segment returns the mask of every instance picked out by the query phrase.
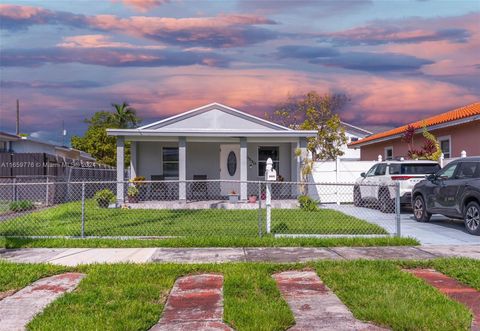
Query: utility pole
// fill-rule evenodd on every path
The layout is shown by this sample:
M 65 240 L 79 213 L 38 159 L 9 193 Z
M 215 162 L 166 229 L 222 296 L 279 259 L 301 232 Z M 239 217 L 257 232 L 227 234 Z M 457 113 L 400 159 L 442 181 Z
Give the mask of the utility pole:
M 20 133 L 20 116 L 19 103 L 19 99 L 17 99 L 16 102 L 16 135 L 18 136 Z

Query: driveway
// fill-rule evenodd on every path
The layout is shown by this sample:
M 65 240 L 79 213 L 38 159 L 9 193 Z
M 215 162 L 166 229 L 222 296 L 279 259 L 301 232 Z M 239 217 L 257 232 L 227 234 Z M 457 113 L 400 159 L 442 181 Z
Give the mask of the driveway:
M 445 245 L 480 244 L 480 236 L 475 236 L 466 232 L 463 221 L 450 219 L 440 215 L 433 215 L 430 222 L 426 223 L 422 223 L 416 222 L 410 209 L 404 208 L 401 213 L 401 236 L 416 238 L 423 245 Z M 352 205 L 344 205 L 329 204 L 321 207 L 337 210 L 347 214 L 381 226 L 386 229 L 390 234 L 396 234 L 396 229 L 395 214 L 385 214 L 378 210 L 366 207 L 356 207 Z

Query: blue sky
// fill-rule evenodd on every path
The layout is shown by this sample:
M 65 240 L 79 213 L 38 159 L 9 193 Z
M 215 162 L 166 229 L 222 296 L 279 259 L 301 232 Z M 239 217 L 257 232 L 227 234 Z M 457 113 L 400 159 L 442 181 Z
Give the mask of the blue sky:
M 47 1 L 2 1 L 0 5 L 0 131 L 14 131 L 15 100 L 20 98 L 22 115 L 22 131 L 43 139 L 59 140 L 63 120 L 70 134 L 81 134 L 86 127 L 81 121 L 96 111 L 109 109 L 111 103 L 130 102 L 146 123 L 215 101 L 261 116 L 292 95 L 298 95 L 314 90 L 320 93 L 346 93 L 351 100 L 341 113 L 342 120 L 367 128 L 389 127 L 455 108 L 479 100 L 480 46 L 480 1 L 474 1 L 267 1 L 197 1 L 155 0 Z

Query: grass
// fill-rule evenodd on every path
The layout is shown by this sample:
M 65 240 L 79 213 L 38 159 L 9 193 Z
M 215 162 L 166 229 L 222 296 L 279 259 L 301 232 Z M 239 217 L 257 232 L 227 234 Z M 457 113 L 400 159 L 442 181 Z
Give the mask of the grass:
M 5 213 L 9 212 L 9 208 L 10 202 L 8 201 L 0 201 L 0 215 L 4 213 Z
M 352 311 L 357 318 L 396 330 L 470 330 L 471 314 L 465 307 L 449 299 L 423 281 L 400 269 L 419 266 L 435 268 L 480 290 L 480 261 L 464 259 L 440 259 L 428 261 L 325 261 L 314 263 L 292 265 L 260 264 L 183 265 L 159 264 L 130 265 L 126 264 L 85 266 L 69 269 L 83 272 L 87 275 L 75 291 L 64 296 L 52 304 L 29 324 L 30 330 L 146 330 L 158 321 L 167 295 L 176 278 L 188 274 L 202 272 L 221 272 L 225 278 L 224 289 L 225 321 L 238 330 L 286 330 L 294 323 L 293 316 L 276 288 L 271 275 L 280 270 L 314 268 L 327 286 L 333 290 Z M 24 279 L 32 280 L 47 274 L 57 273 L 63 270 L 51 266 L 5 263 L 0 264 L 0 275 L 2 289 L 17 288 L 27 282 L 15 279 L 14 275 L 21 274 Z
M 231 210 L 217 209 L 185 210 L 113 209 L 99 208 L 95 201 L 89 200 L 85 206 L 85 236 L 184 236 L 207 237 L 211 236 L 252 237 L 258 236 L 259 229 L 258 222 L 258 210 Z M 272 214 L 272 229 L 279 233 L 302 234 L 388 234 L 383 228 L 337 211 L 331 210 L 320 210 L 313 212 L 304 211 L 299 209 L 273 209 Z M 0 223 L 0 234 L 7 236 L 21 236 L 25 235 L 46 236 L 80 236 L 82 227 L 81 220 L 81 204 L 77 202 L 71 202 L 11 219 Z M 260 228 L 265 234 L 265 223 Z
M 87 248 L 154 247 L 328 247 L 351 246 L 359 247 L 376 246 L 411 246 L 420 245 L 417 240 L 410 238 L 387 237 L 375 238 L 362 238 L 358 237 L 352 238 L 283 238 L 265 237 L 261 238 L 245 237 L 210 237 L 202 238 L 188 237 L 182 238 L 160 239 L 155 240 L 151 239 L 78 239 L 54 238 L 41 239 L 19 238 L 0 238 L 0 247 L 11 248 Z

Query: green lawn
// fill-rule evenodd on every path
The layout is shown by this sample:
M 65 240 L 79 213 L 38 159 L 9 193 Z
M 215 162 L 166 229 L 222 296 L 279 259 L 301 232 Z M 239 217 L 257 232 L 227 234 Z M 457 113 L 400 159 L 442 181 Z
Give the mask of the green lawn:
M 68 269 L 84 272 L 87 276 L 75 291 L 64 296 L 51 305 L 28 325 L 30 330 L 147 330 L 158 321 L 167 295 L 176 278 L 188 274 L 202 272 L 219 272 L 225 276 L 224 290 L 225 320 L 237 330 L 286 330 L 294 323 L 293 316 L 279 293 L 271 276 L 275 272 L 288 269 L 313 268 L 327 285 L 335 292 L 352 311 L 357 318 L 396 330 L 469 330 L 472 315 L 465 307 L 449 299 L 424 282 L 400 269 L 419 266 L 435 268 L 480 290 L 480 261 L 461 259 L 440 259 L 420 262 L 374 261 L 326 261 L 315 263 L 291 265 L 241 263 L 237 264 L 203 265 L 146 264 L 142 265 L 94 265 Z M 14 264 L 0 261 L 0 291 L 16 289 L 37 278 L 61 272 L 67 268 L 40 265 Z
M 36 239 L 34 238 L 4 238 L 0 237 L 0 247 L 11 248 L 33 248 L 37 247 L 50 248 L 60 248 L 64 247 L 73 248 L 98 248 L 139 247 L 328 247 L 351 246 L 355 247 L 378 246 L 411 246 L 420 245 L 417 240 L 410 238 L 391 237 L 369 238 L 353 237 L 355 238 L 276 238 L 269 236 L 260 238 L 256 237 L 185 237 L 165 239 L 105 239 L 95 238 L 77 239 L 55 238 Z
M 236 210 L 214 209 L 192 210 L 158 210 L 136 209 L 109 209 L 99 208 L 94 201 L 87 201 L 85 208 L 85 236 L 183 236 L 206 237 L 257 237 L 259 230 L 257 210 Z M 272 214 L 272 232 L 277 233 L 300 234 L 388 234 L 383 228 L 337 211 L 323 209 L 313 212 L 304 211 L 299 209 L 273 209 Z M 6 221 L 0 223 L 0 235 L 9 236 L 81 236 L 81 204 L 77 202 L 72 202 L 35 212 Z M 265 220 L 260 227 L 265 234 Z

